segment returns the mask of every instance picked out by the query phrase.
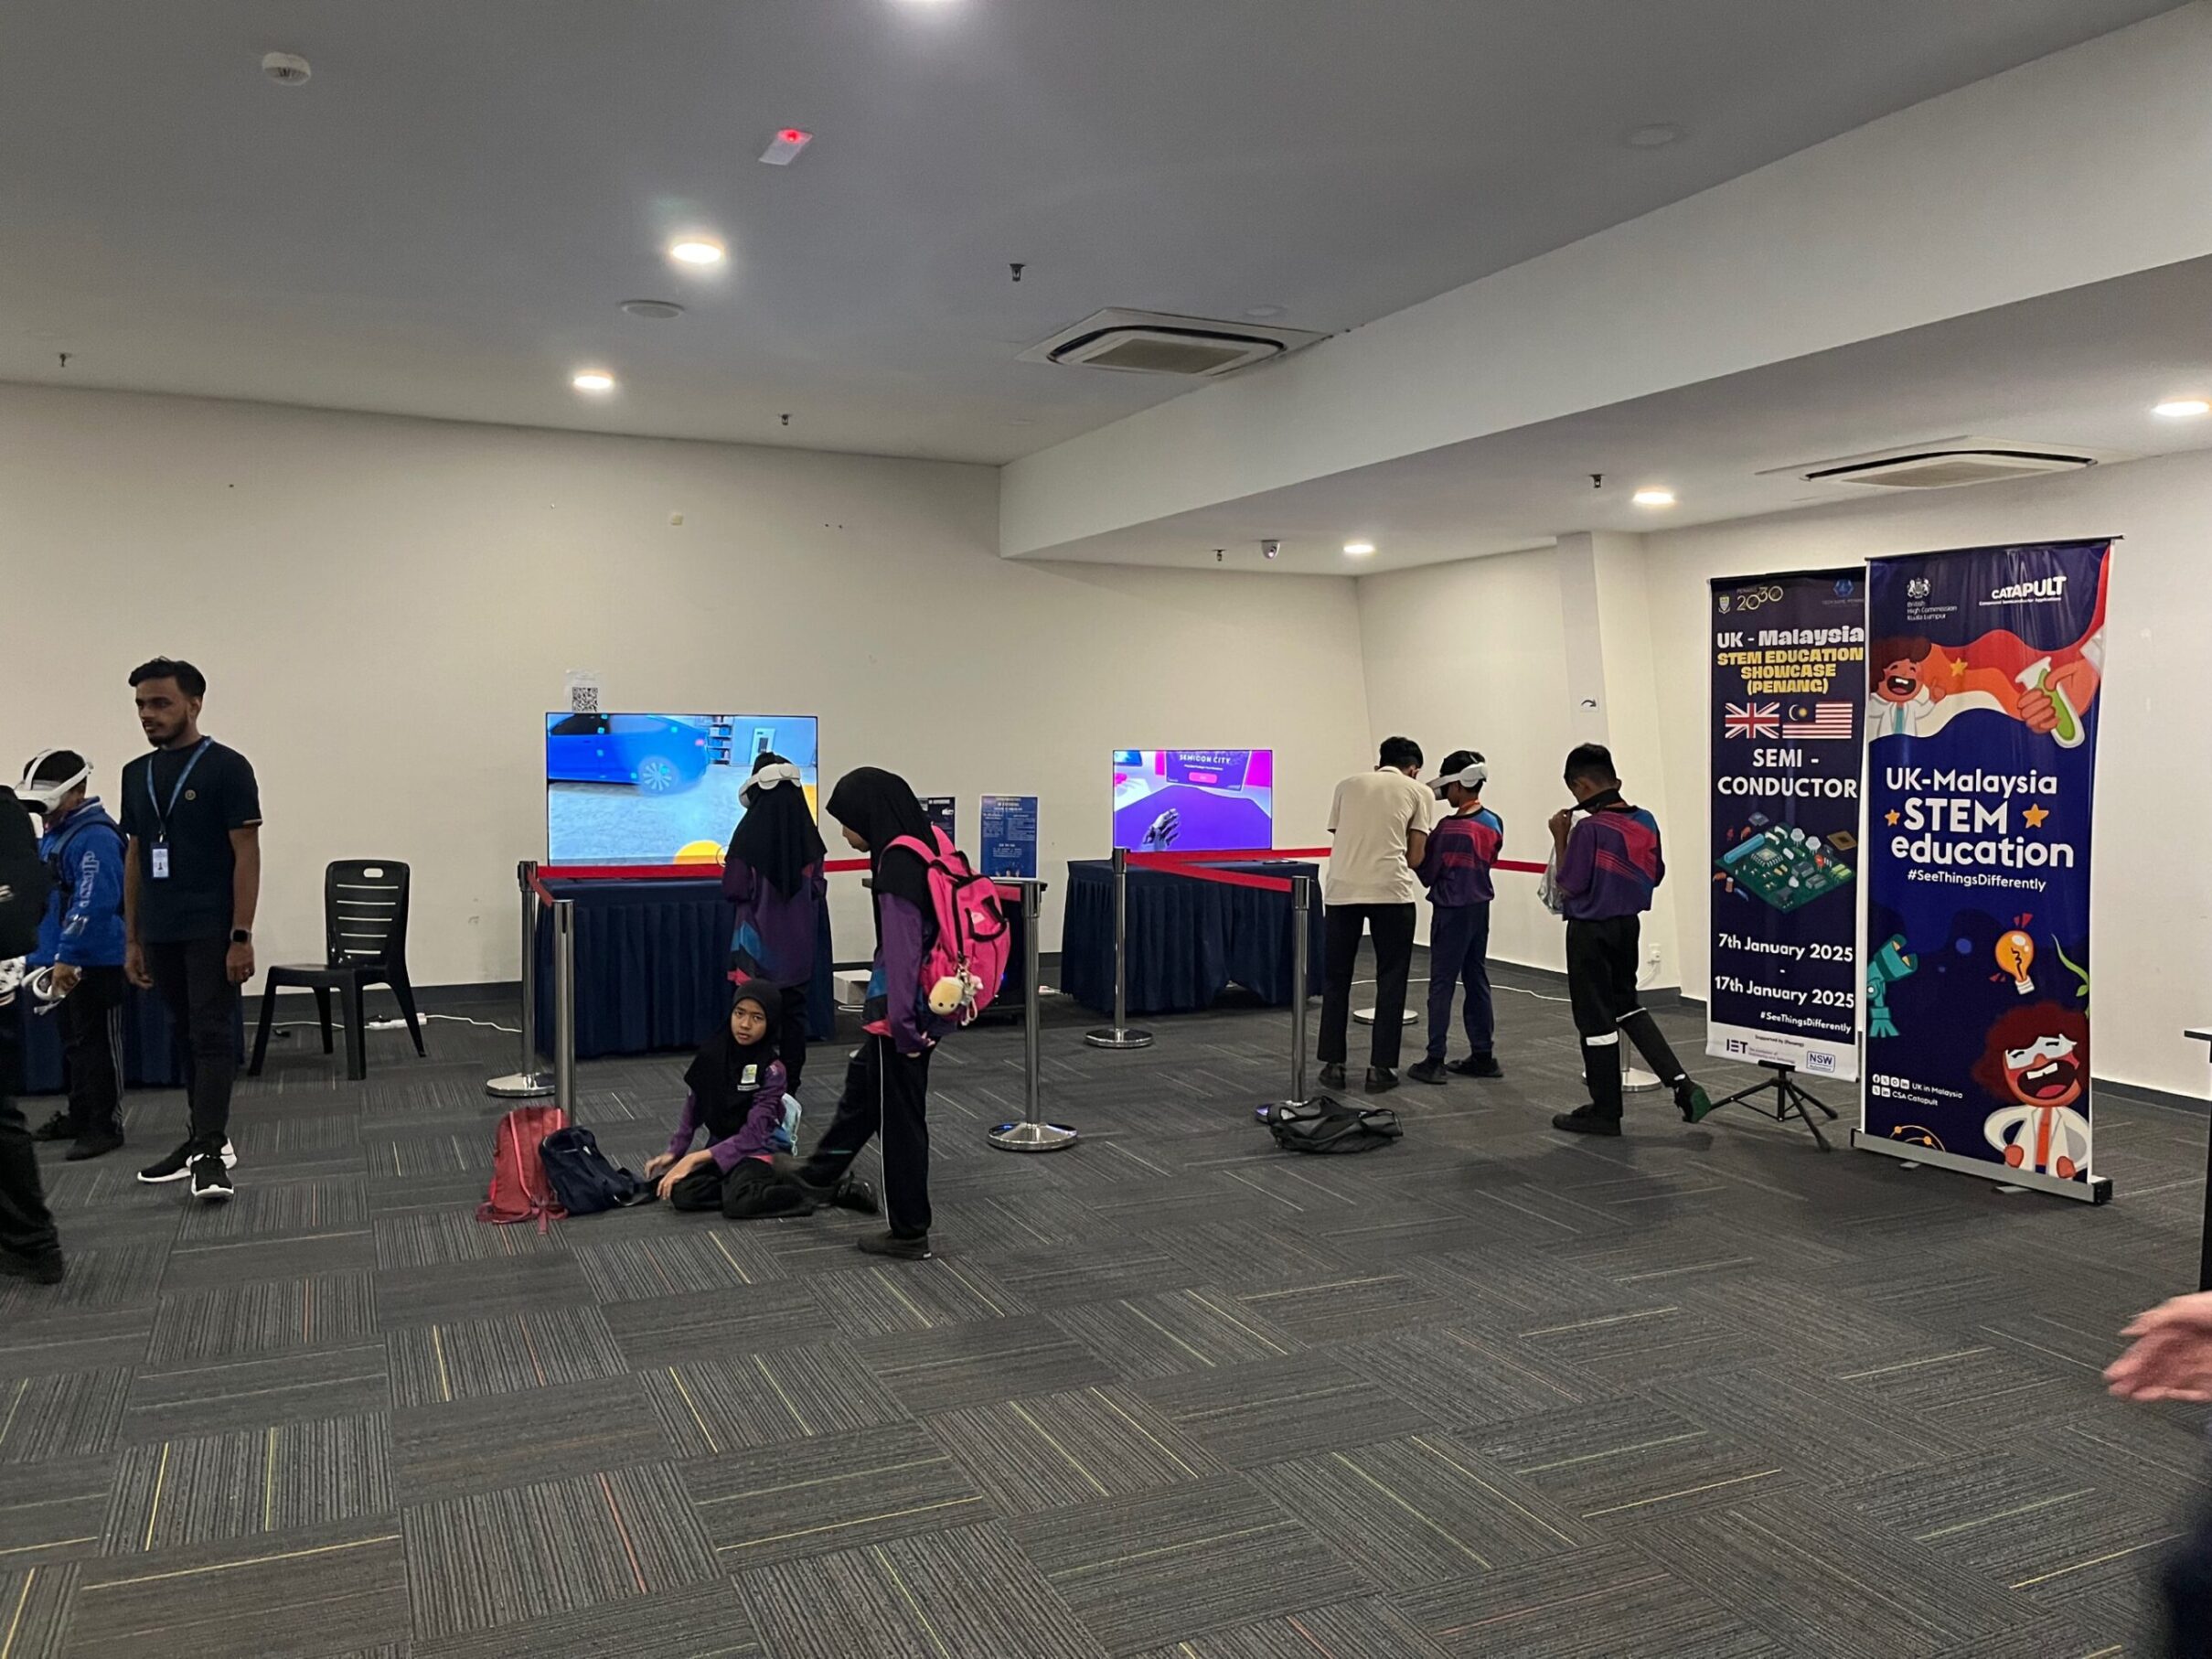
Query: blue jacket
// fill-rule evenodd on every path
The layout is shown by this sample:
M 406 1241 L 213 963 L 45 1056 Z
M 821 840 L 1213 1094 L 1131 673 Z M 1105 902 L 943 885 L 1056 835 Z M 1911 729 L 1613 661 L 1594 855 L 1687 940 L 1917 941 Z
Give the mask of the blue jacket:
M 90 797 L 42 838 L 39 855 L 55 874 L 56 889 L 48 900 L 30 963 L 37 966 L 58 962 L 80 967 L 121 967 L 124 958 L 125 932 L 123 914 L 124 843 L 118 828 L 96 797 Z

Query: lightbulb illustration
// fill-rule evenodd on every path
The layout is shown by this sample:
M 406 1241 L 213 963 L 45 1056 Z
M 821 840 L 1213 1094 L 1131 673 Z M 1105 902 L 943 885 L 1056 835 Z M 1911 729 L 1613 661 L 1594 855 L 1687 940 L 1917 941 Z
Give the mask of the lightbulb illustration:
M 2016 929 L 2006 933 L 1997 941 L 1993 954 L 1998 966 L 2013 977 L 2017 993 L 2025 997 L 2035 990 L 2034 984 L 2027 972 L 2036 954 L 2032 937 L 2024 932 Z

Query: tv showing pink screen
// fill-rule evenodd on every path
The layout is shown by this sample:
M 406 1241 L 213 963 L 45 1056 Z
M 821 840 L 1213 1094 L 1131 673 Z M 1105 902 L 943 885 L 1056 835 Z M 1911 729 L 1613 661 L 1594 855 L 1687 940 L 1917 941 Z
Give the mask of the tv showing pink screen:
M 1114 847 L 1142 851 L 1204 851 L 1273 848 L 1272 751 L 1265 749 L 1116 750 L 1114 756 Z

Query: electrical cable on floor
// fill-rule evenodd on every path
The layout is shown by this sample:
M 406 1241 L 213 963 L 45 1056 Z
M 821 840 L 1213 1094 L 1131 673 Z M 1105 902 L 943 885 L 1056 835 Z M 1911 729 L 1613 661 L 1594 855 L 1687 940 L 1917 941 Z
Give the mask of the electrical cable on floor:
M 423 1023 L 438 1021 L 464 1023 L 512 1035 L 520 1035 L 518 1028 L 506 1026 L 496 1022 L 443 1013 L 426 1013 L 419 1016 Z M 405 1029 L 406 1022 L 403 1017 L 392 1016 L 365 1022 L 364 1030 L 382 1030 Z M 321 1028 L 319 1021 L 281 1021 L 273 1022 L 272 1029 Z M 343 1018 L 334 1017 L 334 1027 L 344 1024 Z

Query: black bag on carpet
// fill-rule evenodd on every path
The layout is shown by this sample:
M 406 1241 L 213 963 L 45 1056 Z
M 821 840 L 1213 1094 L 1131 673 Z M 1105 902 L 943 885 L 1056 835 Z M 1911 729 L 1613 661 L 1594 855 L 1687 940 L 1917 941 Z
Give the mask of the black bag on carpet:
M 1372 1151 L 1397 1140 L 1403 1134 L 1395 1111 L 1384 1108 L 1356 1108 L 1330 1100 L 1298 1108 L 1274 1107 L 1263 1108 L 1258 1116 L 1283 1150 L 1307 1153 L 1350 1153 Z
M 611 1165 L 590 1129 L 572 1126 L 548 1133 L 538 1149 L 545 1174 L 561 1208 L 572 1217 L 653 1201 L 657 1188 L 630 1171 Z

